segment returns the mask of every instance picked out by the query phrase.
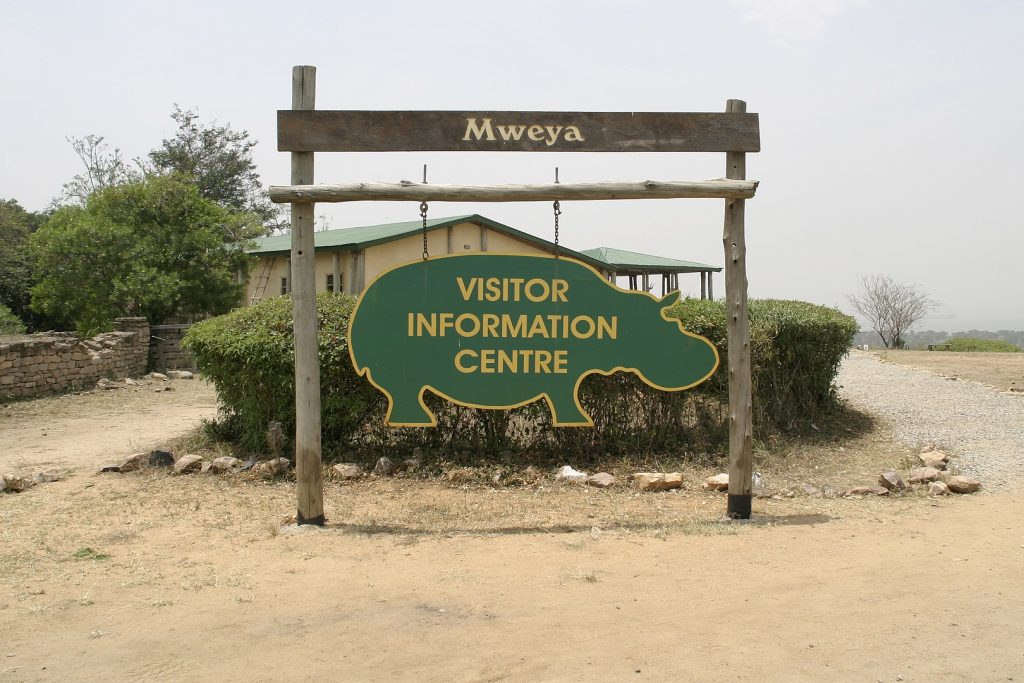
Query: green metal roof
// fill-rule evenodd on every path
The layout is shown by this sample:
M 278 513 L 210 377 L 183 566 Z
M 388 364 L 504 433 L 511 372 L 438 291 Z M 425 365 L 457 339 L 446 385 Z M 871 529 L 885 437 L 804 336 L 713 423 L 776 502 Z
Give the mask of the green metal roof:
M 589 257 L 611 265 L 620 270 L 629 270 L 684 273 L 693 272 L 720 272 L 722 268 L 706 264 L 650 255 L 607 247 L 600 247 L 586 250 L 579 252 Z
M 609 266 L 617 270 L 645 270 L 657 272 L 721 272 L 720 267 L 605 247 L 585 250 L 578 252 L 560 246 L 560 251 L 566 255 L 583 261 L 599 269 L 607 270 Z M 315 249 L 330 251 L 353 251 L 417 234 L 422 230 L 422 220 L 319 231 L 314 233 Z M 476 214 L 427 219 L 427 232 L 446 228 L 462 223 L 475 223 L 506 234 L 550 253 L 554 253 L 555 245 L 551 242 Z M 286 234 L 261 238 L 255 241 L 255 246 L 247 251 L 253 255 L 285 255 L 291 252 L 291 236 Z
M 353 251 L 417 234 L 422 230 L 422 220 L 319 231 L 314 233 L 315 250 L 340 251 Z M 426 220 L 428 232 L 467 222 L 485 226 L 496 231 L 504 233 L 553 254 L 555 247 L 553 243 L 479 215 L 467 215 L 430 219 Z M 254 247 L 246 251 L 253 255 L 282 255 L 291 253 L 291 235 L 280 235 L 256 239 Z M 607 269 L 608 264 L 588 255 L 559 246 L 561 253 L 589 264 L 598 269 Z

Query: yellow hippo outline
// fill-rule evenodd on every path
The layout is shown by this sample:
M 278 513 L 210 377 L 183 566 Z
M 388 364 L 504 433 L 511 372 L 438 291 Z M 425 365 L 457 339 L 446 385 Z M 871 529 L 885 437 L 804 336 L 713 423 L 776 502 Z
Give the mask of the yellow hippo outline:
M 541 392 L 519 403 L 506 405 L 485 405 L 460 401 L 428 384 L 422 386 L 416 398 L 426 414 L 430 416 L 430 423 L 405 423 L 391 422 L 390 418 L 395 402 L 390 392 L 373 379 L 372 370 L 368 367 L 361 368 L 356 358 L 352 341 L 352 330 L 364 298 L 361 293 L 352 314 L 347 335 L 348 352 L 357 375 L 366 379 L 387 397 L 388 405 L 385 424 L 390 427 L 413 427 L 424 428 L 437 426 L 436 416 L 424 403 L 424 393 L 428 390 L 450 402 L 463 407 L 483 409 L 510 410 L 521 407 L 543 398 L 547 403 L 554 427 L 593 427 L 593 419 L 580 404 L 578 394 L 582 380 L 594 374 L 609 376 L 617 372 L 630 372 L 650 387 L 662 391 L 683 391 L 703 383 L 716 372 L 720 364 L 720 357 L 716 347 L 710 340 L 686 330 L 679 319 L 666 316 L 667 308 L 679 301 L 680 295 L 678 290 L 660 298 L 647 292 L 624 289 L 610 282 L 594 267 L 576 259 L 558 256 L 558 260 L 570 261 L 589 270 L 604 284 L 616 292 L 645 296 L 656 302 L 666 302 L 659 312 L 661 317 L 668 322 L 675 322 L 683 334 L 706 343 L 712 349 L 715 361 L 710 371 L 697 381 L 682 387 L 664 387 L 649 381 L 638 368 L 617 366 L 608 371 L 596 369 L 582 373 L 573 387 L 573 399 L 579 412 L 586 418 L 587 422 L 559 422 L 557 414 L 557 409 L 547 392 Z M 447 254 L 430 257 L 430 260 L 449 258 L 473 258 L 481 256 L 510 256 L 520 258 L 534 258 L 556 260 L 554 256 L 535 254 L 522 254 L 499 252 L 479 252 L 470 254 Z M 393 271 L 422 263 L 423 259 L 415 259 L 392 267 L 379 273 L 363 291 L 363 295 L 379 280 Z

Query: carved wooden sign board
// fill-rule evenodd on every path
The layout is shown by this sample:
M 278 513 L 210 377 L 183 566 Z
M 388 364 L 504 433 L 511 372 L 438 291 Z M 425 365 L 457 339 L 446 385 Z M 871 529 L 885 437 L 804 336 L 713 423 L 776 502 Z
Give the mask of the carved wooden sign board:
M 444 111 L 377 111 L 283 110 L 278 112 L 278 150 L 296 152 L 343 151 L 452 151 L 627 152 L 757 152 L 760 148 L 758 115 L 753 113 L 547 112 Z

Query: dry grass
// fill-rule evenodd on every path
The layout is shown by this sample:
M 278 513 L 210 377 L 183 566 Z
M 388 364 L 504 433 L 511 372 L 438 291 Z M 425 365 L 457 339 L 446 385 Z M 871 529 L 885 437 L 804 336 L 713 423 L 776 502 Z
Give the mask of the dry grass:
M 886 350 L 873 352 L 884 361 L 908 365 L 930 371 L 950 378 L 971 380 L 983 383 L 1002 390 L 1024 391 L 1024 353 L 947 352 L 909 351 Z

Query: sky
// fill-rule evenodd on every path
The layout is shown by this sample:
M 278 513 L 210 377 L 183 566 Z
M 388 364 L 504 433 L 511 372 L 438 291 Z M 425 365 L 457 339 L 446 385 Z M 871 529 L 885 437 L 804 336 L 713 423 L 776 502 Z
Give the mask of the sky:
M 289 184 L 289 155 L 276 151 L 276 110 L 290 108 L 292 65 L 316 65 L 318 109 L 605 111 L 723 111 L 728 98 L 743 99 L 760 118 L 762 152 L 747 155 L 747 177 L 761 182 L 746 208 L 749 296 L 807 300 L 853 313 L 846 296 L 857 291 L 858 277 L 878 273 L 918 286 L 939 304 L 917 330 L 1024 329 L 1024 224 L 1016 200 L 1024 183 L 1024 138 L 1018 130 L 1024 105 L 1024 3 L 1018 1 L 870 0 L 577 1 L 461 2 L 216 2 L 75 2 L 4 0 L 0 37 L 0 199 L 16 199 L 29 210 L 45 209 L 81 167 L 66 137 L 100 134 L 128 158 L 141 157 L 174 133 L 173 106 L 198 110 L 201 120 L 244 129 L 259 143 L 253 155 L 265 184 Z M 316 180 L 325 183 L 420 180 L 424 163 L 433 184 L 550 183 L 557 165 L 561 182 L 709 179 L 725 176 L 725 154 L 475 153 L 323 153 L 316 156 Z M 562 203 L 561 240 L 572 249 L 608 246 L 723 266 L 723 200 L 649 200 Z M 554 226 L 549 203 L 434 204 L 430 217 L 477 213 L 550 240 Z M 416 202 L 319 204 L 323 220 L 335 228 L 418 219 Z M 681 276 L 683 293 L 699 293 L 699 278 Z M 717 275 L 715 294 L 724 295 L 724 279 Z

